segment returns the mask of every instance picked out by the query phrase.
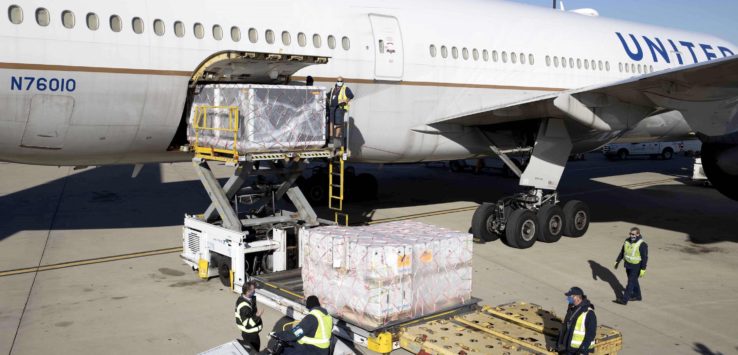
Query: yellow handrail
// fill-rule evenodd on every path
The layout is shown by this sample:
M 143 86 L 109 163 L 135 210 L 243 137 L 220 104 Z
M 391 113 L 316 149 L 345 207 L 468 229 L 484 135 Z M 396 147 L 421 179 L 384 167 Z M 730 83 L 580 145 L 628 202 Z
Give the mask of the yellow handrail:
M 239 108 L 236 106 L 221 106 L 199 105 L 195 107 L 195 117 L 193 122 L 193 126 L 195 133 L 195 138 L 194 149 L 196 157 L 210 160 L 229 161 L 238 161 L 238 152 L 237 148 L 239 125 Z M 203 145 L 200 139 L 202 131 L 220 131 L 231 132 L 233 136 L 233 144 L 232 149 L 224 149 Z M 211 127 L 212 122 L 208 123 L 208 112 L 215 110 L 228 110 L 228 127 Z

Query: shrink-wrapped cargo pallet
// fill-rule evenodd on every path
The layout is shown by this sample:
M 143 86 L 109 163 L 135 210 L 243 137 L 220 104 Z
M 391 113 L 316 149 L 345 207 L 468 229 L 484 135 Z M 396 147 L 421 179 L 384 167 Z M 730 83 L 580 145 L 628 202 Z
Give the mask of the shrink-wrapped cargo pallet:
M 471 299 L 472 277 L 472 235 L 412 221 L 402 221 L 363 227 L 348 227 L 332 226 L 309 229 L 301 238 L 301 247 L 303 251 L 302 274 L 305 295 L 316 295 L 331 314 L 371 329 L 378 328 L 389 323 L 414 318 L 465 303 Z
M 194 97 L 188 125 L 188 139 L 193 146 L 196 142 L 203 147 L 233 150 L 235 143 L 238 153 L 273 152 L 282 152 L 318 148 L 325 144 L 325 89 L 317 87 L 274 85 L 234 84 L 212 84 L 201 87 Z M 231 107 L 238 108 L 238 128 L 235 140 L 233 131 L 228 129 L 235 126 L 228 116 Z M 198 114 L 197 109 L 202 110 L 207 114 L 207 123 L 203 118 L 202 113 Z M 195 129 L 195 120 L 199 120 L 198 125 L 204 129 Z

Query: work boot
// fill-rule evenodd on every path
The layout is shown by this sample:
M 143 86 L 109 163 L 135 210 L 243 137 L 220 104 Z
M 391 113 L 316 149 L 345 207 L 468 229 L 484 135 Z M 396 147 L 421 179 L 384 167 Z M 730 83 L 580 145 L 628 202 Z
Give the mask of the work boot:
M 642 301 L 642 297 L 632 297 L 628 300 L 631 301 Z
M 617 299 L 612 301 L 615 303 L 623 305 L 627 305 L 627 302 L 624 300 L 619 298 Z

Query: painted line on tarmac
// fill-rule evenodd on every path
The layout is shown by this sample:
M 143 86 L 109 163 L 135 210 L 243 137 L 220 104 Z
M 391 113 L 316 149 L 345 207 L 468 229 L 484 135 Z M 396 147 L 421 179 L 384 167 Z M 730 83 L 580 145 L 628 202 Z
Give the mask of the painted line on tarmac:
M 0 272 L 0 277 L 10 276 L 37 272 L 55 270 L 72 267 L 82 266 L 102 263 L 136 258 L 168 254 L 178 252 L 182 252 L 182 247 L 178 247 L 174 248 L 169 248 L 126 254 L 105 257 L 81 260 L 47 265 L 4 271 Z

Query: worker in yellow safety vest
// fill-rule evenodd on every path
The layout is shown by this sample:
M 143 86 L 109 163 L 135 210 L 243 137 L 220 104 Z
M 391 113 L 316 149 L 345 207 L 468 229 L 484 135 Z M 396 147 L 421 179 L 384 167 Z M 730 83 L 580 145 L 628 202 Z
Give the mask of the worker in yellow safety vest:
M 242 293 L 236 301 L 235 316 L 237 328 L 241 331 L 242 338 L 239 342 L 245 347 L 249 347 L 257 353 L 260 349 L 260 340 L 259 333 L 262 329 L 262 322 L 261 317 L 262 311 L 257 309 L 256 298 L 255 293 L 257 284 L 253 281 L 247 281 L 242 288 Z
M 584 294 L 582 289 L 578 287 L 572 287 L 569 291 L 565 293 L 569 305 L 563 322 L 563 326 L 560 330 L 557 345 L 557 349 L 560 354 L 586 354 L 594 352 L 594 339 L 596 335 L 597 321 L 594 311 L 594 307 Z
M 641 234 L 639 228 L 633 227 L 630 231 L 629 237 L 625 241 L 616 260 L 614 267 L 617 269 L 620 261 L 625 259 L 625 269 L 628 280 L 626 288 L 622 297 L 613 302 L 625 305 L 630 301 L 642 301 L 642 296 L 639 279 L 645 276 L 648 259 L 648 247 Z
M 334 86 L 331 90 L 329 94 L 328 102 L 329 118 L 330 136 L 335 147 L 341 146 L 343 142 L 343 135 L 345 123 L 345 117 L 350 107 L 349 103 L 354 97 L 353 92 L 344 83 L 343 77 L 339 76 Z
M 295 327 L 288 331 L 278 332 L 276 336 L 291 345 L 284 349 L 283 354 L 303 354 L 326 355 L 330 354 L 330 347 L 332 338 L 333 320 L 325 308 L 321 307 L 319 300 L 316 296 L 308 296 L 305 305 L 309 312 Z

